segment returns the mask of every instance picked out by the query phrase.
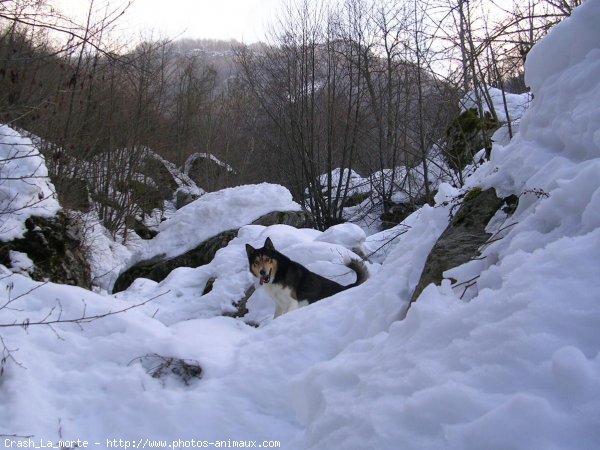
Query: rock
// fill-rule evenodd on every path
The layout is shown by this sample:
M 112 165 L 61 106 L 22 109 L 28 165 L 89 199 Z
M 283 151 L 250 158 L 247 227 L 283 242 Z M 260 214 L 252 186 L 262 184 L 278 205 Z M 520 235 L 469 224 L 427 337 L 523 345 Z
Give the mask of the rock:
M 221 161 L 212 154 L 204 153 L 193 153 L 186 161 L 184 167 L 184 173 L 198 185 L 208 192 L 216 191 L 228 187 L 236 185 L 238 176 L 235 170 L 225 163 Z
M 171 271 L 179 267 L 190 267 L 195 268 L 209 263 L 219 249 L 225 247 L 231 240 L 237 236 L 237 230 L 227 230 L 203 242 L 193 249 L 183 254 L 170 259 L 164 259 L 164 255 L 160 255 L 148 260 L 139 262 L 119 275 L 113 287 L 112 293 L 116 293 L 127 289 L 136 278 L 147 278 L 158 282 L 163 280 Z
M 410 202 L 398 203 L 391 201 L 384 201 L 383 204 L 385 212 L 379 216 L 382 223 L 382 229 L 389 229 L 399 224 L 411 214 L 422 206 L 427 203 L 431 204 L 432 202 L 428 200 L 427 196 L 423 195 Z M 430 193 L 429 198 L 433 198 L 436 193 Z
M 448 164 L 456 171 L 459 172 L 468 164 L 472 161 L 475 154 L 479 152 L 482 148 L 486 148 L 486 159 L 489 159 L 489 154 L 491 150 L 491 138 L 493 134 L 502 124 L 493 118 L 487 111 L 481 119 L 476 108 L 471 108 L 460 114 L 450 125 L 446 131 L 446 138 L 447 144 L 444 148 L 444 155 Z
M 137 235 L 141 238 L 145 240 L 149 240 L 155 237 L 158 233 L 157 231 L 150 228 L 141 221 L 137 219 L 133 219 L 133 229 Z
M 226 246 L 231 240 L 237 236 L 238 229 L 224 231 L 206 240 L 193 249 L 183 254 L 170 259 L 164 259 L 163 255 L 156 256 L 150 260 L 142 261 L 121 273 L 114 284 L 112 292 L 114 293 L 122 291 L 128 288 L 134 280 L 141 277 L 160 282 L 173 270 L 179 267 L 188 267 L 195 268 L 210 263 L 218 250 Z M 286 212 L 274 212 L 266 214 L 252 223 L 267 226 L 277 224 L 284 224 L 296 227 L 308 227 L 312 222 L 312 216 L 305 211 L 290 211 Z
M 203 375 L 203 371 L 198 361 L 189 359 L 183 359 L 175 357 L 169 357 L 156 354 L 148 354 L 134 359 L 129 364 L 139 363 L 152 378 L 159 379 L 164 386 L 166 379 L 170 377 L 181 382 L 187 387 L 195 379 L 201 379 Z
M 141 208 L 144 214 L 151 214 L 154 209 L 163 209 L 164 201 L 172 199 L 175 191 L 179 188 L 174 176 L 166 166 L 167 162 L 153 152 L 148 150 L 145 151 L 137 169 L 139 172 L 136 179 L 129 180 L 127 185 L 120 186 L 120 190 L 124 192 L 130 192 L 132 201 Z
M 149 183 L 147 183 L 135 180 L 131 180 L 119 187 L 121 192 L 129 192 L 131 195 L 131 201 L 141 209 L 142 213 L 150 215 L 154 209 L 162 209 L 165 197 L 170 198 L 173 194 L 174 191 L 163 191 Z M 123 209 L 122 205 L 118 206 Z
M 89 210 L 91 206 L 90 201 L 90 186 L 87 180 L 80 178 L 71 178 L 52 176 L 52 181 L 55 186 L 57 195 L 63 208 L 70 210 L 85 212 Z
M 167 168 L 164 161 L 151 152 L 146 152 L 141 169 L 141 173 L 151 178 L 163 200 L 167 200 L 171 198 L 174 191 L 179 187 L 173 175 Z
M 31 278 L 38 281 L 51 281 L 57 283 L 74 285 L 89 289 L 91 288 L 91 281 L 90 268 L 81 245 L 81 229 L 78 223 L 61 212 L 52 218 L 30 217 L 25 223 L 27 230 L 22 239 L 17 239 L 7 242 L 0 242 L 0 263 L 11 268 L 10 251 L 25 253 L 33 261 L 34 266 L 30 273 Z
M 418 208 L 417 204 L 401 203 L 394 203 L 387 211 L 380 215 L 380 219 L 382 222 L 382 228 L 385 230 L 393 227 L 397 225 L 401 222 Z
M 176 209 L 179 209 L 188 204 L 198 199 L 201 196 L 197 193 L 196 193 L 189 189 L 179 188 L 176 192 L 175 196 L 175 200 L 176 204 L 175 205 Z
M 269 226 L 277 224 L 283 224 L 298 228 L 312 228 L 314 225 L 314 220 L 311 214 L 303 210 L 298 211 L 283 211 L 285 212 L 276 211 L 266 214 L 256 220 L 251 224 Z
M 425 287 L 431 283 L 440 284 L 443 278 L 443 272 L 467 262 L 479 255 L 479 248 L 489 239 L 490 234 L 485 231 L 485 227 L 504 202 L 496 196 L 495 190 L 491 188 L 485 191 L 475 188 L 466 194 L 462 205 L 436 243 L 429 254 L 419 281 L 411 299 L 411 303 L 417 299 Z
M 214 282 L 216 281 L 216 277 L 210 277 L 207 281 L 205 285 L 205 287 L 202 293 L 202 295 L 205 295 L 211 292 L 214 286 Z
M 372 191 L 363 192 L 357 191 L 348 195 L 344 201 L 343 206 L 345 208 L 353 207 L 359 205 L 367 199 L 372 195 Z

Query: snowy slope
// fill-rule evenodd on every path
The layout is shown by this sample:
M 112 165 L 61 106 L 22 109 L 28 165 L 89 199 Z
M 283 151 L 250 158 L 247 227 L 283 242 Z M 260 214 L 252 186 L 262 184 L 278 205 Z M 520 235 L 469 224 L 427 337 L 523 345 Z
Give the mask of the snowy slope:
M 495 146 L 491 160 L 469 177 L 468 186 L 495 187 L 501 195 L 518 194 L 520 203 L 512 218 L 497 216 L 491 226 L 500 237 L 484 249 L 482 258 L 447 273 L 459 282 L 477 278 L 474 286 L 429 285 L 407 313 L 407 304 L 431 247 L 448 222 L 449 207 L 425 207 L 408 217 L 403 226 L 367 238 L 350 224 L 324 232 L 248 225 L 206 268 L 178 269 L 160 284 L 141 280 L 117 297 L 97 295 L 77 288 L 35 283 L 20 275 L 0 275 L 0 306 L 13 299 L 0 313 L 0 324 L 54 318 L 77 318 L 122 309 L 161 295 L 143 306 L 90 323 L 0 328 L 3 373 L 0 377 L 0 435 L 32 436 L 34 440 L 87 439 L 93 448 L 108 448 L 110 439 L 130 440 L 130 448 L 147 439 L 184 440 L 235 440 L 280 441 L 283 449 L 595 449 L 600 441 L 600 291 L 597 280 L 600 269 L 600 22 L 600 2 L 588 0 L 529 53 L 527 69 L 535 97 L 515 139 L 503 147 Z M 331 277 L 343 253 L 357 247 L 367 251 L 378 249 L 381 237 L 399 233 L 391 244 L 376 254 L 370 279 L 359 287 L 273 320 L 267 316 L 269 306 L 259 288 L 249 302 L 261 326 L 257 328 L 217 314 L 252 282 L 244 266 L 244 242 L 260 245 L 268 235 L 281 250 Z M 155 379 L 135 359 L 150 353 L 198 360 L 204 371 L 203 378 L 186 385 L 175 378 Z M 214 295 L 199 296 L 207 278 L 216 274 Z M 443 184 L 436 200 L 440 203 L 457 192 Z
M 447 273 L 461 283 L 478 276 L 477 283 L 468 294 L 469 302 L 460 301 L 465 284 L 452 289 L 449 282 L 427 288 L 402 322 L 397 322 L 376 339 L 350 346 L 334 358 L 297 377 L 305 399 L 313 394 L 317 401 L 305 401 L 299 418 L 307 430 L 301 441 L 306 448 L 375 448 L 572 449 L 596 448 L 600 439 L 600 309 L 597 277 L 600 271 L 600 34 L 596 25 L 600 19 L 600 2 L 587 2 L 532 51 L 528 59 L 528 80 L 536 96 L 531 109 L 523 119 L 520 133 L 508 146 L 493 148 L 492 159 L 468 181 L 468 186 L 495 187 L 501 195 L 520 194 L 519 208 L 509 222 L 502 223 L 504 237 L 485 249 L 484 258 Z

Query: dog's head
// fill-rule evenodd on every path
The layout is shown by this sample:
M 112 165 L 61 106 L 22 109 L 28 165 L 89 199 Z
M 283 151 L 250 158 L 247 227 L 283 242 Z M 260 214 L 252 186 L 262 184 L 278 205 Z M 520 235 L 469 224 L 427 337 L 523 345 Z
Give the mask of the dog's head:
M 255 277 L 259 279 L 260 284 L 267 284 L 272 282 L 276 274 L 278 266 L 277 253 L 270 238 L 266 238 L 263 248 L 257 249 L 246 243 L 246 249 L 249 261 L 249 267 L 250 271 Z

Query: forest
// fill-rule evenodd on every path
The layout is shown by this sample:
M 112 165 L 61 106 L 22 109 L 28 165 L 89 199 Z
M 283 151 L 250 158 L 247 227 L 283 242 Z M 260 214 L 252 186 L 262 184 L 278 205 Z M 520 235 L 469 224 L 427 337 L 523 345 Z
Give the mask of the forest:
M 313 0 L 284 1 L 264 42 L 248 44 L 198 39 L 120 41 L 114 29 L 130 4 L 90 0 L 87 19 L 80 24 L 54 7 L 51 0 L 13 0 L 0 2 L 0 121 L 31 134 L 42 151 L 61 204 L 76 210 L 89 195 L 103 223 L 115 235 L 125 236 L 145 197 L 136 178 L 148 149 L 180 167 L 192 153 L 209 153 L 234 168 L 219 187 L 266 181 L 285 185 L 297 200 L 313 213 L 319 230 L 343 221 L 342 210 L 348 202 L 350 176 L 336 183 L 334 169 L 374 176 L 371 187 L 384 214 L 394 206 L 393 194 L 401 189 L 415 206 L 431 202 L 433 184 L 428 178 L 434 155 L 442 154 L 455 185 L 462 186 L 462 169 L 475 156 L 465 141 L 479 134 L 479 148 L 491 149 L 490 136 L 502 119 L 510 124 L 506 100 L 504 111 L 497 111 L 489 91 L 494 88 L 513 93 L 524 93 L 523 66 L 530 48 L 579 4 L 580 0 L 530 0 L 503 4 L 486 0 L 347 0 L 336 3 Z M 399 167 L 414 168 L 424 180 L 424 189 L 414 189 L 409 170 L 401 173 Z M 214 174 L 208 169 L 201 187 L 206 190 L 215 189 Z M 470 94 L 476 107 L 461 114 L 461 101 Z

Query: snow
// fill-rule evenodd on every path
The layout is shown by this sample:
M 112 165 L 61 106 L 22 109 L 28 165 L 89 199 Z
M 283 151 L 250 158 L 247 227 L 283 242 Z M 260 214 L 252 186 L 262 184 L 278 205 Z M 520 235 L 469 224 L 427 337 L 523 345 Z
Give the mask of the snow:
M 363 229 L 356 225 L 351 223 L 344 223 L 342 224 L 335 225 L 324 231 L 316 240 L 319 241 L 342 245 L 347 248 L 360 250 L 366 238 L 366 234 Z
M 82 233 L 81 238 L 83 247 L 88 249 L 87 258 L 90 268 L 92 284 L 95 289 L 110 291 L 120 273 L 126 268 L 126 262 L 132 258 L 133 252 L 140 248 L 143 242 L 139 236 L 132 231 L 128 236 L 127 245 L 122 244 L 122 234 L 118 234 L 118 240 L 113 239 L 110 233 L 104 226 L 96 210 L 92 208 L 88 212 L 68 211 L 69 216 L 77 223 L 81 224 Z
M 532 99 L 530 93 L 518 94 L 514 94 L 505 92 L 504 95 L 500 89 L 492 87 L 485 87 L 493 105 L 499 121 L 503 122 L 514 121 L 518 121 L 523 115 L 529 107 Z M 477 108 L 477 95 L 473 92 L 469 92 L 460 103 L 462 112 L 472 108 Z M 480 93 L 479 98 L 481 99 L 484 112 L 490 112 L 490 108 L 485 99 L 484 93 Z M 508 118 L 506 111 L 508 109 Z
M 522 120 L 519 133 L 506 145 L 494 144 L 491 160 L 478 167 L 460 191 L 442 182 L 434 206 L 424 206 L 395 228 L 368 236 L 353 224 L 338 225 L 323 232 L 282 226 L 245 225 L 206 267 L 176 269 L 161 283 L 140 279 L 117 296 L 100 295 L 78 288 L 34 281 L 0 268 L 0 324 L 29 323 L 28 327 L 1 327 L 0 434 L 6 447 L 8 436 L 32 436 L 34 440 L 87 439 L 95 448 L 108 448 L 110 439 L 130 440 L 129 445 L 164 438 L 166 446 L 180 440 L 230 440 L 280 441 L 281 448 L 300 449 L 595 449 L 600 439 L 600 291 L 597 280 L 600 269 L 600 62 L 597 45 L 600 40 L 600 1 L 586 1 L 531 51 L 526 68 L 535 98 Z M 248 301 L 249 314 L 242 320 L 223 316 L 254 282 L 247 269 L 245 242 L 260 247 L 269 236 L 279 250 L 322 274 L 350 283 L 354 280 L 340 262 L 358 250 L 371 255 L 370 278 L 361 285 L 273 320 L 273 304 L 259 286 Z M 517 195 L 520 203 L 512 217 L 499 212 L 488 227 L 496 237 L 482 249 L 482 257 L 447 272 L 440 286 L 429 285 L 410 307 L 408 303 L 431 248 L 445 228 L 458 195 L 474 187 L 495 187 L 500 196 Z M 164 241 L 153 244 L 147 254 L 185 248 L 202 233 L 230 227 L 234 221 L 250 223 L 261 208 L 278 201 L 293 207 L 289 193 L 272 185 L 257 185 L 207 194 L 161 225 Z M 172 374 L 162 379 L 153 378 L 139 358 L 155 354 L 198 361 L 204 374 L 187 385 Z M 34 325 L 40 320 L 81 318 L 137 306 L 125 312 L 81 324 Z M 213 291 L 202 295 L 207 279 L 214 277 Z
M 382 228 L 383 194 L 391 194 L 390 200 L 398 204 L 408 204 L 412 201 L 422 199 L 426 192 L 425 187 L 425 179 L 422 165 L 419 164 L 411 168 L 400 166 L 390 169 L 385 169 L 377 171 L 365 178 L 353 170 L 336 168 L 329 173 L 321 174 L 318 180 L 319 185 L 323 187 L 323 192 L 327 191 L 327 179 L 331 177 L 332 193 L 336 195 L 341 181 L 340 195 L 344 193 L 347 182 L 348 190 L 346 194 L 346 200 L 351 200 L 353 196 L 364 196 L 360 204 L 343 207 L 343 218 L 359 226 L 369 235 L 378 233 Z M 428 180 L 430 192 L 438 189 L 440 184 L 452 181 L 452 170 L 447 166 L 440 149 L 437 145 L 433 145 L 428 152 L 427 161 Z
M 8 241 L 18 238 L 22 238 L 25 231 L 25 221 L 33 215 L 44 217 L 53 217 L 60 208 L 59 204 L 54 195 L 55 189 L 48 177 L 48 173 L 43 157 L 32 143 L 31 139 L 25 137 L 6 125 L 0 125 L 0 241 Z
M 35 267 L 33 262 L 26 253 L 16 251 L 12 250 L 9 250 L 9 256 L 11 267 L 11 271 L 18 273 L 31 273 Z
M 335 168 L 329 173 L 325 173 L 319 176 L 318 181 L 318 186 L 322 186 L 322 191 L 326 193 L 329 181 L 331 182 L 331 191 L 337 194 L 338 188 L 342 194 L 348 185 L 348 196 L 357 194 L 370 192 L 369 182 L 356 172 L 354 170 Z M 308 196 L 309 192 L 308 188 L 304 191 Z

